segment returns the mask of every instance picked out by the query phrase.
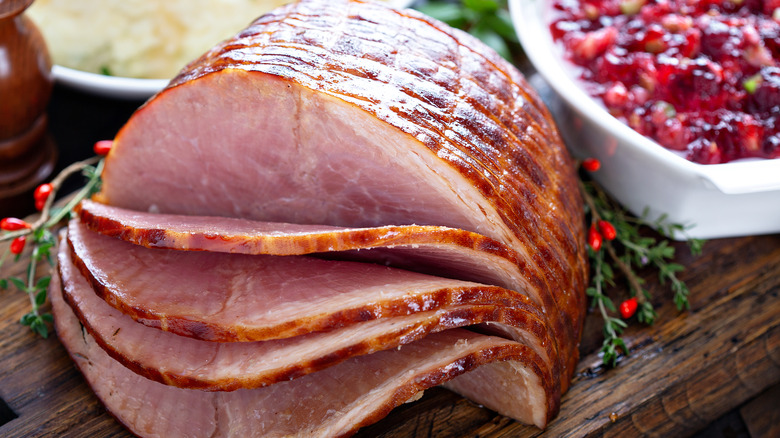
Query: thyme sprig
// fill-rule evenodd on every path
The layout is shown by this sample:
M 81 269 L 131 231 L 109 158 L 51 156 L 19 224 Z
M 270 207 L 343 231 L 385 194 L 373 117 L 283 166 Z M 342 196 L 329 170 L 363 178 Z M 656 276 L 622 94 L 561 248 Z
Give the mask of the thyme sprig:
M 71 212 L 78 202 L 99 190 L 103 162 L 102 157 L 94 157 L 90 159 L 74 163 L 62 170 L 50 183 L 52 191 L 45 202 L 37 220 L 22 229 L 10 231 L 0 231 L 0 242 L 24 238 L 30 255 L 27 264 L 25 279 L 17 277 L 0 278 L 0 290 L 8 289 L 11 285 L 30 297 L 31 310 L 21 318 L 20 323 L 29 327 L 32 331 L 45 338 L 49 335 L 48 323 L 53 321 L 52 315 L 41 310 L 47 300 L 47 289 L 51 279 L 50 274 L 36 279 L 38 265 L 44 261 L 54 266 L 51 251 L 56 245 L 56 239 L 53 231 Z M 86 183 L 63 207 L 54 207 L 54 200 L 63 183 L 71 176 L 81 172 L 87 179 Z M 9 245 L 0 257 L 0 268 L 8 260 L 11 250 Z M 15 255 L 14 262 L 19 262 L 23 256 L 21 252 Z
M 668 239 L 680 236 L 686 238 L 691 254 L 700 255 L 704 240 L 688 238 L 686 226 L 670 223 L 665 214 L 652 221 L 648 220 L 647 209 L 639 218 L 630 214 L 606 194 L 595 181 L 583 177 L 579 183 L 585 201 L 586 223 L 595 230 L 603 220 L 614 226 L 614 238 L 601 240 L 600 235 L 596 250 L 591 243 L 588 249 L 592 272 L 591 285 L 586 291 L 591 300 L 591 306 L 598 309 L 604 323 L 604 339 L 601 350 L 604 366 L 614 367 L 621 353 L 627 355 L 630 351 L 620 336 L 627 325 L 625 321 L 613 315 L 617 310 L 613 302 L 604 292 L 606 287 L 615 285 L 615 269 L 626 279 L 630 296 L 636 300 L 636 317 L 641 324 L 652 325 L 658 316 L 652 302 L 652 293 L 644 286 L 645 280 L 637 274 L 636 270 L 651 267 L 658 271 L 660 285 L 670 284 L 678 312 L 690 308 L 688 299 L 689 289 L 677 275 L 685 266 L 675 262 L 675 247 L 671 246 Z M 642 232 L 644 228 L 654 228 L 662 237 L 657 238 Z M 624 319 L 628 319 L 633 315 L 623 314 Z

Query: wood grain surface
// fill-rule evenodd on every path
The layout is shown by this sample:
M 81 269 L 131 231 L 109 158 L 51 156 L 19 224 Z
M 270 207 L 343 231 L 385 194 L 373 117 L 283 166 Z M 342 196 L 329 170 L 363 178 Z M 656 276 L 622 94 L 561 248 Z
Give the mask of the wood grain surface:
M 545 432 L 523 426 L 439 388 L 428 390 L 421 400 L 401 406 L 380 422 L 360 431 L 358 436 L 408 437 L 457 436 L 504 437 L 558 436 L 685 436 L 694 432 L 780 382 L 780 235 L 713 240 L 706 243 L 703 256 L 691 257 L 683 244 L 676 243 L 681 262 L 688 267 L 680 276 L 691 288 L 691 310 L 679 314 L 674 308 L 670 294 L 649 271 L 645 277 L 658 305 L 659 319 L 653 327 L 632 326 L 625 338 L 633 350 L 614 370 L 601 369 L 597 351 L 600 344 L 600 320 L 589 314 L 581 350 L 583 356 L 573 386 L 563 399 L 562 411 Z M 109 437 L 129 436 L 100 405 L 55 337 L 39 339 L 17 321 L 29 308 L 28 297 L 16 290 L 0 291 L 0 396 L 16 416 L 0 411 L 0 437 L 68 436 Z M 23 266 L 13 263 L 0 269 L 0 277 L 22 274 Z M 620 289 L 610 292 L 618 296 L 626 292 Z

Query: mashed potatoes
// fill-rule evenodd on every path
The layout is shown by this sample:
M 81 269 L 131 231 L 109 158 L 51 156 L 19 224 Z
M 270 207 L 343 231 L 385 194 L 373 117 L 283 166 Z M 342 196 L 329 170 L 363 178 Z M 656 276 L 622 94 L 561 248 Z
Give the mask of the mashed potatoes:
M 188 62 L 198 57 L 214 45 L 241 30 L 257 17 L 290 0 L 39 0 L 26 12 L 38 25 L 45 37 L 54 62 L 60 65 L 86 71 L 127 77 L 168 79 L 172 77 Z

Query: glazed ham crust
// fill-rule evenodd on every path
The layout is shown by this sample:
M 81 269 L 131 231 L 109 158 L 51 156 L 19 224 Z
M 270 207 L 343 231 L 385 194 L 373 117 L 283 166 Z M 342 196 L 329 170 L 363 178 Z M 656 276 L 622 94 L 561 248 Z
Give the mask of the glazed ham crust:
M 121 131 L 106 162 L 100 202 L 141 211 L 208 216 L 231 216 L 263 221 L 358 227 L 413 224 L 446 226 L 478 233 L 506 244 L 519 254 L 532 278 L 541 278 L 537 294 L 552 297 L 544 306 L 563 364 L 562 377 L 564 389 L 573 373 L 584 315 L 586 268 L 582 207 L 573 167 L 546 109 L 518 72 L 472 37 L 410 11 L 397 11 L 365 2 L 303 1 L 269 14 L 188 66 L 169 87 L 141 108 Z

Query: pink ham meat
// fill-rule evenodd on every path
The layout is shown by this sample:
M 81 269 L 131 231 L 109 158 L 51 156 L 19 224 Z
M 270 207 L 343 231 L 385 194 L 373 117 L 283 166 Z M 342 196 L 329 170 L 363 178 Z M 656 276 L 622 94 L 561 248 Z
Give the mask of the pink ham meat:
M 187 66 L 168 87 L 140 108 L 118 134 L 105 166 L 102 189 L 95 200 L 113 206 L 154 213 L 233 217 L 270 222 L 357 227 L 416 224 L 451 227 L 477 233 L 505 244 L 520 256 L 530 280 L 511 289 L 535 288 L 533 295 L 550 297 L 542 304 L 564 365 L 561 375 L 564 390 L 573 374 L 584 317 L 587 268 L 582 207 L 574 168 L 546 109 L 518 71 L 471 36 L 411 11 L 397 11 L 372 2 L 311 0 L 295 3 L 259 18 L 251 26 Z
M 405 316 L 385 318 L 351 325 L 338 330 L 309 334 L 275 341 L 219 343 L 186 338 L 144 326 L 109 306 L 96 295 L 86 280 L 73 265 L 67 243 L 62 243 L 58 258 L 63 295 L 84 326 L 102 348 L 123 365 L 148 378 L 173 386 L 220 391 L 259 387 L 311 373 L 355 356 L 393 348 L 413 341 L 435 332 L 464 325 L 492 321 L 512 325 L 501 330 L 530 347 L 543 363 L 544 378 L 538 381 L 546 385 L 545 391 L 549 406 L 557 404 L 557 391 L 550 362 L 554 357 L 548 332 L 538 312 L 532 306 L 452 306 Z
M 455 329 L 437 333 L 397 349 L 356 357 L 314 374 L 256 389 L 242 389 L 231 392 L 207 392 L 164 385 L 141 377 L 111 358 L 81 327 L 78 319 L 63 300 L 58 279 L 51 283 L 50 293 L 58 336 L 96 394 L 112 414 L 133 433 L 147 437 L 212 437 L 333 436 L 348 435 L 386 415 L 392 408 L 413 397 L 420 391 L 447 381 L 466 396 L 492 407 L 491 383 L 474 388 L 473 381 L 485 379 L 508 382 L 503 395 L 513 401 L 493 408 L 504 414 L 531 424 L 544 425 L 549 419 L 544 396 L 538 389 L 544 384 L 537 379 L 541 372 L 529 373 L 526 369 L 538 363 L 538 359 L 528 347 L 506 339 Z M 479 375 L 467 373 L 477 367 Z M 516 362 L 526 364 L 520 368 L 515 367 Z M 460 388 L 459 380 L 467 381 Z

